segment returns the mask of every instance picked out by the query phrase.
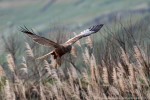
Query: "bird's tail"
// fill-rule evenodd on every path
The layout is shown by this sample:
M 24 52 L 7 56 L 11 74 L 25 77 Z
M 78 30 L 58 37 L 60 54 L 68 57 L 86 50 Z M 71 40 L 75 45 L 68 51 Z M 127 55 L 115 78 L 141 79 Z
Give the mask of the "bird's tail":
M 36 58 L 36 60 L 42 60 L 47 59 L 50 55 L 54 55 L 53 56 L 56 61 L 54 68 L 55 67 L 56 68 L 60 66 L 61 64 L 61 58 L 56 56 L 56 54 L 53 50 L 52 52 L 46 54 L 40 57 Z
M 44 60 L 45 59 L 53 53 L 51 52 L 49 53 L 48 53 L 40 57 L 36 58 L 38 60 Z
M 57 56 L 55 51 L 51 51 L 51 52 L 44 55 L 40 57 L 36 58 L 36 60 L 43 60 L 48 58 L 46 57 L 50 57 L 48 56 L 53 55 L 54 59 L 57 59 Z

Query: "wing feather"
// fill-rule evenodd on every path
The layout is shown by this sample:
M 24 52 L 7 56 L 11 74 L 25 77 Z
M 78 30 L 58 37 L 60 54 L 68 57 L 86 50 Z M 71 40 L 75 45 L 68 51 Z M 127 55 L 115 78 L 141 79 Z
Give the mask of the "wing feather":
M 21 27 L 21 32 L 22 32 L 26 34 L 31 38 L 37 43 L 45 46 L 52 46 L 56 48 L 60 47 L 60 45 L 46 38 L 39 36 L 35 34 L 34 34 L 33 30 L 29 31 L 26 27 L 22 28 Z
M 99 24 L 101 25 L 96 25 L 89 28 L 83 31 L 78 35 L 70 39 L 66 42 L 65 43 L 65 44 L 70 45 L 74 44 L 75 42 L 82 38 L 90 35 L 97 32 L 102 28 L 103 24 Z

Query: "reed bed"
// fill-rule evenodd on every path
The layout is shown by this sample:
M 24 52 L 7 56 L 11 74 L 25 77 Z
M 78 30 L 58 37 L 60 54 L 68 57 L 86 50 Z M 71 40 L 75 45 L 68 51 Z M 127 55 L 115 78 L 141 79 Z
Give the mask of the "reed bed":
M 131 49 L 126 49 L 123 44 L 126 41 L 124 41 L 116 35 L 111 36 L 111 38 L 106 38 L 105 44 L 100 47 L 96 44 L 92 37 L 88 37 L 85 41 L 86 45 L 82 47 L 81 43 L 79 40 L 73 48 L 71 53 L 63 57 L 63 63 L 61 67 L 55 69 L 56 63 L 52 56 L 42 61 L 36 61 L 36 55 L 28 43 L 25 43 L 25 54 L 20 63 L 18 65 L 14 60 L 14 58 L 11 53 L 7 55 L 7 64 L 11 77 L 7 76 L 2 66 L 0 66 L 0 99 L 3 100 L 107 100 L 112 99 L 116 100 L 125 99 L 138 99 L 142 100 L 146 99 L 150 99 L 150 80 L 149 55 L 147 51 L 150 49 L 148 47 L 146 51 L 137 41 L 124 45 L 130 45 Z M 102 51 L 103 54 L 98 53 L 100 48 L 106 49 Z M 125 34 L 131 37 L 130 39 L 135 39 L 134 36 L 130 36 L 129 34 Z M 76 59 L 81 60 L 76 63 Z M 101 57 L 97 56 L 101 54 Z

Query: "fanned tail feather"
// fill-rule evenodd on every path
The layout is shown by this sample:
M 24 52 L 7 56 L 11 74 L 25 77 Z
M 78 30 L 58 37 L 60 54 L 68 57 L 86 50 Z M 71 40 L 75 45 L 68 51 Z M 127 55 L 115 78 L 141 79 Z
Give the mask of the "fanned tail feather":
M 43 60 L 50 56 L 51 55 L 53 55 L 54 59 L 58 58 L 57 57 L 56 53 L 53 51 L 51 51 L 51 52 L 44 55 L 35 59 L 39 60 Z
M 45 59 L 53 53 L 51 52 L 49 53 L 48 53 L 40 57 L 36 58 L 38 60 L 44 60 Z

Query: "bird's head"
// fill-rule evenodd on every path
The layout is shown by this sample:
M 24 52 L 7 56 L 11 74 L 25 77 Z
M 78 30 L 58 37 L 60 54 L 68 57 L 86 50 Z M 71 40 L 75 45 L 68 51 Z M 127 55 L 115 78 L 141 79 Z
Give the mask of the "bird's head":
M 82 35 L 87 36 L 88 36 L 99 31 L 103 26 L 103 24 L 99 24 L 101 25 L 96 25 L 89 28 L 81 32 Z

